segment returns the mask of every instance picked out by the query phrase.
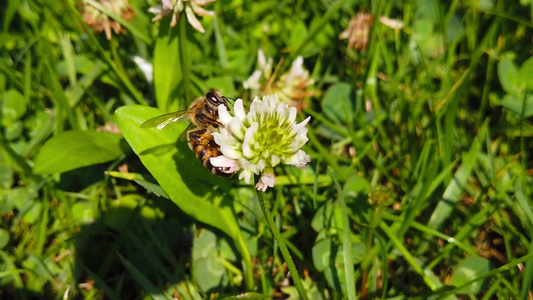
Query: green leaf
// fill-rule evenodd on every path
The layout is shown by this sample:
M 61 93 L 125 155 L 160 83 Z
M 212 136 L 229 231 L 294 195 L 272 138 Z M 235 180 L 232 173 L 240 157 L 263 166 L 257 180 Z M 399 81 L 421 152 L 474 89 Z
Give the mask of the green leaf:
M 228 76 L 223 76 L 225 77 L 214 77 L 210 78 L 206 81 L 205 82 L 205 86 L 204 91 L 207 91 L 208 88 L 215 88 L 221 91 L 222 94 L 229 97 L 237 97 L 237 93 L 235 90 L 234 86 L 234 82 L 232 78 Z
M 10 239 L 10 235 L 9 231 L 8 231 L 4 229 L 0 228 L 0 249 L 2 249 L 8 244 Z
M 490 271 L 491 267 L 490 263 L 487 259 L 480 257 L 472 257 L 463 260 L 455 267 L 450 281 L 450 284 L 457 287 L 461 286 L 465 284 L 469 281 L 475 278 L 482 276 Z M 474 282 L 471 284 L 462 288 L 457 291 L 458 294 L 475 294 L 480 293 L 487 279 Z
M 353 117 L 353 107 L 352 103 L 355 95 L 351 87 L 348 83 L 339 83 L 330 87 L 326 92 L 323 98 L 322 103 L 322 107 L 326 116 L 335 122 L 347 124 Z
M 521 82 L 526 84 L 529 90 L 533 89 L 533 75 L 532 77 L 533 71 L 533 57 L 531 57 L 523 63 L 520 69 L 519 74 L 519 79 Z
M 1 164 L 0 167 L 0 188 L 9 188 L 13 185 L 14 181 L 13 176 L 13 170 L 11 166 L 6 164 Z
M 194 264 L 196 275 L 197 280 L 199 286 L 202 291 L 206 292 L 218 286 L 221 282 L 225 272 L 224 266 L 222 264 L 220 258 L 210 256 L 195 261 Z
M 519 87 L 518 69 L 511 59 L 510 55 L 505 55 L 502 59 L 498 64 L 498 74 L 500 82 L 504 90 L 508 93 L 514 94 L 518 91 Z
M 154 87 L 157 106 L 163 110 L 168 110 L 173 109 L 170 105 L 173 94 L 177 88 L 183 77 L 182 72 L 182 67 L 180 61 L 180 53 L 178 33 L 179 26 L 172 28 L 169 27 L 169 22 L 166 20 L 159 22 L 159 35 L 156 40 L 155 45 L 153 59 Z
M 72 215 L 76 223 L 81 224 L 91 224 L 94 220 L 95 215 L 94 211 L 91 206 L 92 205 L 87 202 L 76 202 L 72 207 Z
M 0 108 L 1 112 L 2 120 L 2 125 L 6 126 L 14 122 L 20 118 L 26 111 L 26 100 L 24 96 L 18 91 L 13 89 L 10 89 L 4 94 Z
M 194 259 L 193 264 L 193 268 L 196 280 L 197 280 L 201 290 L 205 292 L 218 286 L 221 282 L 225 273 L 225 269 L 221 261 L 216 245 L 216 235 L 212 232 L 208 230 L 203 230 L 198 237 L 194 239 L 192 254 Z
M 289 46 L 294 47 L 296 47 L 304 42 L 307 34 L 307 29 L 305 25 L 306 24 L 301 21 L 296 21 L 294 25 L 294 20 L 287 20 L 288 23 L 291 23 L 292 29 L 290 33 Z
M 322 272 L 330 265 L 331 257 L 331 241 L 329 238 L 325 238 L 320 240 L 321 241 L 316 242 L 312 249 L 312 256 L 314 265 L 317 270 Z
M 159 115 L 161 111 L 151 107 L 134 105 L 119 108 L 116 112 L 116 121 L 124 136 L 143 163 L 165 191 L 173 202 L 177 205 L 186 213 L 200 221 L 219 229 L 226 233 L 235 240 L 242 239 L 234 213 L 231 199 L 223 196 L 224 191 L 229 188 L 227 179 L 218 178 L 209 172 L 194 155 L 185 142 L 179 140 L 179 136 L 186 126 L 184 122 L 170 125 L 163 130 L 140 128 L 140 124 L 152 117 Z M 240 254 L 246 256 L 250 254 L 244 253 Z
M 121 135 L 105 132 L 81 131 L 67 131 L 56 136 L 46 142 L 37 156 L 35 160 L 35 166 L 33 170 L 35 174 L 48 174 L 65 172 L 82 167 L 114 160 L 124 153 L 127 146 L 123 143 L 123 139 Z

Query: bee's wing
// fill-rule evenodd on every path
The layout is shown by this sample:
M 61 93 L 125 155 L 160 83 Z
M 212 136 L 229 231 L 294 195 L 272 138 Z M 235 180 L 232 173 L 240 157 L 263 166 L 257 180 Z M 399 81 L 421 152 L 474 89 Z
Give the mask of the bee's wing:
M 180 111 L 164 114 L 150 119 L 141 124 L 140 128 L 148 128 L 157 127 L 158 130 L 162 129 L 171 123 L 175 122 L 187 116 L 187 114 L 188 110 L 183 110 L 181 111 Z

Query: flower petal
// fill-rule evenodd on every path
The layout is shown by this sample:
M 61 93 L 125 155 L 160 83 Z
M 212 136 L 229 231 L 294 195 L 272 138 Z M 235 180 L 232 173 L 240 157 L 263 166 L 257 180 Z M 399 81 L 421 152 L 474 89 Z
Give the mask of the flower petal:
M 268 187 L 274 187 L 275 182 L 275 178 L 274 174 L 270 173 L 264 173 L 261 177 L 256 185 L 256 189 L 264 192 L 266 191 Z
M 188 21 L 192 27 L 193 27 L 197 30 L 202 33 L 206 32 L 190 7 L 188 5 L 185 9 Z
M 237 161 L 233 159 L 228 158 L 222 155 L 223 156 L 214 157 L 210 158 L 210 160 L 211 164 L 215 167 L 219 167 L 224 168 L 226 169 L 221 170 L 225 173 L 234 173 L 240 170 L 240 167 Z

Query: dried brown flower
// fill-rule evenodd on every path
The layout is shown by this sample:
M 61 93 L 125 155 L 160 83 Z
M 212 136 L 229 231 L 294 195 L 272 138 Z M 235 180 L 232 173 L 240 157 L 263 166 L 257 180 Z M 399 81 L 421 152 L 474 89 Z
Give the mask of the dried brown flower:
M 368 46 L 369 40 L 370 30 L 372 25 L 373 19 L 373 15 L 361 12 L 360 12 L 350 20 L 348 27 L 339 35 L 339 39 L 348 39 L 348 44 L 347 49 L 353 48 L 357 50 L 366 50 Z
M 94 32 L 97 33 L 104 31 L 108 40 L 110 40 L 112 36 L 112 29 L 117 35 L 126 31 L 116 20 L 114 20 L 104 13 L 92 5 L 87 1 L 82 1 L 81 4 L 82 8 L 82 12 L 81 12 L 83 19 L 87 25 L 93 27 Z M 98 0 L 98 3 L 102 5 L 105 8 L 128 21 L 132 19 L 135 15 L 135 13 L 129 2 L 125 0 Z

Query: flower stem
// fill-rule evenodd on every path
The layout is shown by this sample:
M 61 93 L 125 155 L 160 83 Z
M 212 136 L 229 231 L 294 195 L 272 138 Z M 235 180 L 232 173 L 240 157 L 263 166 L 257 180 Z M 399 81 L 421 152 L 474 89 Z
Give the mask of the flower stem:
M 259 202 L 265 218 L 269 227 L 272 232 L 287 265 L 294 282 L 294 284 L 301 298 L 307 300 L 308 298 L 305 292 L 295 265 L 284 241 L 277 227 L 267 206 L 266 202 L 264 198 L 264 193 L 260 191 L 257 192 Z

